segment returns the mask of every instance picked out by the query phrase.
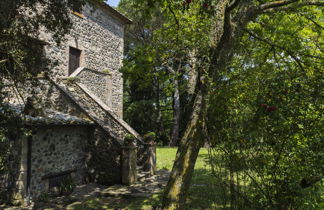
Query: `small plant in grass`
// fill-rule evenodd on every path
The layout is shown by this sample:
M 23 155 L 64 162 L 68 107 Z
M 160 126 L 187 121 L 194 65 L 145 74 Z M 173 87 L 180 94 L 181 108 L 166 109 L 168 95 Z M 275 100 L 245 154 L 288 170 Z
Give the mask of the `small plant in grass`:
M 150 142 L 155 141 L 156 137 L 156 133 L 154 132 L 150 132 L 144 135 L 144 141 L 146 142 Z
M 110 70 L 109 69 L 105 69 L 104 68 L 103 73 L 110 74 Z
M 68 176 L 64 178 L 63 179 L 60 184 L 59 186 L 59 190 L 60 194 L 65 196 L 70 195 L 73 191 L 74 187 L 75 189 L 75 184 L 73 178 L 70 176 Z
M 129 146 L 133 145 L 136 139 L 134 135 L 128 134 L 124 137 L 124 145 L 129 145 Z
M 67 83 L 69 84 L 73 83 L 81 81 L 80 80 L 80 78 L 78 77 L 68 77 L 66 80 Z

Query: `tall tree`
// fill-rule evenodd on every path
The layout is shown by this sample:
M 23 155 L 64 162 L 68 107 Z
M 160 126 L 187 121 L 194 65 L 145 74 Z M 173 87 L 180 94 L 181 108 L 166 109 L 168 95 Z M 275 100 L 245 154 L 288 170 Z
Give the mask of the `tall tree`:
M 163 205 L 164 209 L 183 209 L 185 204 L 191 177 L 199 149 L 207 139 L 219 142 L 236 136 L 232 133 L 226 133 L 227 137 L 223 139 L 216 139 L 224 136 L 220 135 L 223 128 L 227 130 L 221 122 L 231 116 L 235 118 L 228 120 L 233 124 L 235 120 L 241 119 L 244 115 L 244 111 L 236 118 L 224 108 L 230 108 L 227 101 L 232 97 L 220 94 L 236 88 L 240 81 L 236 81 L 237 77 L 232 78 L 231 72 L 238 68 L 245 70 L 256 65 L 262 66 L 254 71 L 271 71 L 279 65 L 282 69 L 296 68 L 302 70 L 307 67 L 317 69 L 318 60 L 322 58 L 321 39 L 317 31 L 322 29 L 319 17 L 322 13 L 323 2 L 307 0 L 306 1 L 290 0 L 275 1 L 267 0 L 257 1 L 235 0 L 197 0 L 175 1 L 161 0 L 159 1 L 140 1 L 144 6 L 144 11 L 149 10 L 155 4 L 159 4 L 164 20 L 161 30 L 157 30 L 152 34 L 156 41 L 152 53 L 159 70 L 165 70 L 169 73 L 173 95 L 177 96 L 177 83 L 180 84 L 180 98 L 186 102 L 180 104 L 182 112 L 182 124 L 187 127 L 181 132 L 182 136 L 176 159 L 168 185 L 164 194 Z M 245 44 L 250 42 L 261 43 L 267 47 L 257 48 L 261 51 L 249 50 Z M 269 53 L 277 55 L 269 60 L 270 64 L 281 63 L 276 65 L 260 64 L 262 58 Z M 251 127 L 247 134 L 261 139 L 264 134 L 260 131 L 255 134 L 257 127 Z M 282 30 L 289 25 L 286 21 L 292 19 L 296 20 L 295 25 L 288 30 Z M 276 107 L 268 106 L 264 111 L 271 114 Z M 174 119 L 179 118 L 176 112 L 178 105 L 174 103 Z M 188 87 L 185 93 L 181 92 L 183 83 Z M 237 97 L 232 103 L 241 100 L 241 95 Z M 213 111 L 214 107 L 220 107 L 219 112 Z M 304 38 L 296 31 L 306 29 L 302 31 Z M 270 75 L 263 75 L 268 79 L 274 80 Z M 257 77 L 254 84 L 252 79 L 250 84 L 257 85 Z M 210 127 L 214 127 L 219 129 L 218 133 Z M 254 97 L 252 92 L 247 91 L 252 94 L 247 101 Z M 174 128 L 175 132 L 178 126 L 174 122 Z M 217 116 L 210 116 L 211 112 Z M 186 73 L 181 74 L 184 68 Z M 308 23 L 312 27 L 306 27 Z M 310 62 L 316 66 L 310 66 Z M 180 74 L 175 73 L 180 70 Z M 259 92 L 258 94 L 267 94 Z M 216 122 L 214 126 L 212 122 Z M 176 132 L 172 133 L 176 136 Z
M 126 35 L 125 43 L 126 49 L 125 51 L 126 57 L 122 71 L 124 75 L 124 115 L 126 120 L 137 130 L 141 133 L 146 133 L 150 131 L 156 132 L 159 139 L 164 135 L 166 127 L 165 124 L 163 106 L 167 107 L 164 102 L 167 96 L 164 94 L 166 76 L 164 71 L 158 68 L 156 50 L 156 44 L 154 41 L 155 31 L 162 26 L 164 18 L 160 10 L 160 2 L 143 2 L 139 1 L 121 0 L 117 9 L 133 20 L 133 24 L 129 26 Z
M 195 17 L 199 11 L 193 10 L 185 14 L 181 10 L 170 7 L 164 1 L 139 1 L 123 0 L 120 4 L 118 9 L 135 21 L 134 26 L 131 26 L 126 41 L 127 51 L 123 69 L 125 77 L 126 85 L 125 90 L 131 90 L 126 93 L 125 109 L 127 119 L 135 128 L 142 125 L 139 129 L 141 131 L 149 128 L 160 133 L 172 140 L 163 142 L 174 146 L 179 143 L 179 137 L 183 132 L 185 125 L 181 119 L 185 118 L 187 112 L 190 107 L 189 99 L 193 92 L 192 89 L 195 85 L 195 75 L 190 60 L 194 60 L 197 54 L 193 53 L 198 51 L 208 40 L 207 36 L 195 33 L 197 30 L 203 33 L 208 30 L 208 25 L 203 22 L 196 21 Z M 146 92 L 155 92 L 145 98 Z M 145 104 L 147 109 L 140 109 Z M 136 115 L 131 114 L 128 118 L 128 113 L 136 113 Z M 136 99 L 133 96 L 143 96 Z M 180 5 L 180 8 L 186 8 Z M 138 106 L 135 104 L 143 104 Z M 147 108 L 148 104 L 151 108 Z
M 224 71 L 226 67 L 234 55 L 234 50 L 242 37 L 246 32 L 247 26 L 252 23 L 257 21 L 261 16 L 265 14 L 271 17 L 282 11 L 291 14 L 316 6 L 323 6 L 323 3 L 314 1 L 303 1 L 303 2 L 291 0 L 275 1 L 244 1 L 236 0 L 232 1 L 228 0 L 220 1 L 198 1 L 202 8 L 206 9 L 210 16 L 212 23 L 212 27 L 210 31 L 210 36 L 209 53 L 206 55 L 208 59 L 205 68 L 198 68 L 199 76 L 199 81 L 196 87 L 193 109 L 190 120 L 188 123 L 187 128 L 182 138 L 181 142 L 168 184 L 165 191 L 163 199 L 163 209 L 184 209 L 191 178 L 195 163 L 199 150 L 206 136 L 206 111 L 212 90 L 210 85 L 220 80 L 220 72 Z M 300 63 L 301 58 L 296 56 L 292 51 L 289 55 L 296 63 Z M 182 0 L 181 1 L 169 2 L 170 7 L 178 7 L 179 4 L 183 4 Z M 190 6 L 198 2 L 186 1 Z M 312 14 L 312 10 L 308 9 L 309 14 Z M 288 37 L 282 36 L 283 39 Z
M 323 145 L 320 141 L 323 130 L 323 115 L 320 108 L 323 103 L 320 85 L 323 79 L 321 75 L 322 55 L 319 43 L 322 32 L 320 24 L 320 9 L 315 7 L 302 10 L 296 14 L 278 13 L 273 17 L 264 14 L 246 28 L 247 33 L 243 36 L 239 46 L 237 46 L 229 70 L 221 73 L 223 79 L 216 84 L 212 96 L 208 113 L 208 134 L 212 146 L 213 173 L 216 180 L 224 180 L 218 182 L 218 187 L 227 192 L 222 203 L 225 207 L 230 202 L 232 208 L 240 209 L 244 208 L 249 209 L 274 209 L 315 208 L 320 199 L 319 192 L 320 183 L 316 184 L 323 176 L 322 157 Z M 293 57 L 298 57 L 299 61 L 295 62 Z

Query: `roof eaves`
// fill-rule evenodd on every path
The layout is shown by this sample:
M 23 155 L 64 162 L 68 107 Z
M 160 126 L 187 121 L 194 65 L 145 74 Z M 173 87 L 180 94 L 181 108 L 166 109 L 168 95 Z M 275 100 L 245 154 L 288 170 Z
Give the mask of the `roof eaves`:
M 122 23 L 127 24 L 132 24 L 133 22 L 128 18 L 127 17 L 104 2 L 99 2 L 95 0 L 92 0 L 92 2 L 96 3 L 98 5 L 102 8 L 106 10 L 121 21 Z

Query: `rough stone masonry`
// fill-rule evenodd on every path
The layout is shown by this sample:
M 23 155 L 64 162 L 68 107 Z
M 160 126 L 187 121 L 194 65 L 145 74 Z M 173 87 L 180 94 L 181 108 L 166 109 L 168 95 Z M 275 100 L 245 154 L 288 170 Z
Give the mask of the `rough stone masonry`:
M 17 169 L 18 173 L 8 173 L 0 184 L 5 187 L 0 190 L 6 192 L 6 179 L 16 180 L 16 188 L 10 191 L 15 193 L 14 197 L 23 202 L 35 199 L 55 186 L 59 187 L 63 178 L 68 176 L 73 178 L 74 184 L 93 182 L 108 185 L 121 183 L 121 147 L 123 138 L 127 133 L 139 138 L 138 134 L 122 119 L 123 85 L 122 75 L 119 71 L 122 65 L 124 34 L 124 26 L 131 21 L 104 3 L 93 2 L 86 4 L 80 12 L 69 11 L 74 27 L 59 46 L 54 42 L 52 35 L 42 31 L 39 38 L 46 43 L 44 48 L 45 56 L 52 61 L 49 77 L 39 79 L 38 84 L 26 85 L 20 89 L 23 98 L 12 96 L 8 101 L 16 109 L 17 113 L 24 114 L 25 126 L 31 130 L 30 135 L 16 139 L 16 146 L 15 151 L 20 151 L 20 155 L 16 155 Z M 31 101 L 30 107 L 38 111 L 26 112 L 26 101 Z
M 79 77 L 81 83 L 83 83 L 96 95 L 104 102 L 122 119 L 122 108 L 123 84 L 122 75 L 119 71 L 122 65 L 123 52 L 124 48 L 124 22 L 117 18 L 105 7 L 94 4 L 86 4 L 79 15 L 75 15 L 71 12 L 71 18 L 73 23 L 73 27 L 70 34 L 66 35 L 66 40 L 59 46 L 57 46 L 50 34 L 43 32 L 40 37 L 44 41 L 48 43 L 45 48 L 46 57 L 47 57 L 57 64 L 51 70 L 51 77 L 57 79 L 69 76 L 68 67 L 69 69 L 69 51 L 71 47 L 75 48 L 81 51 L 80 62 L 80 66 L 84 67 L 88 70 L 81 72 Z

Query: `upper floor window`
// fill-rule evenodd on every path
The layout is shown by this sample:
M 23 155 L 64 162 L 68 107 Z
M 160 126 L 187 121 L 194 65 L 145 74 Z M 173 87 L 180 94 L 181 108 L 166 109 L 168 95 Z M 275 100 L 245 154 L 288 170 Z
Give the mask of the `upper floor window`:
M 80 66 L 81 50 L 71 47 L 69 49 L 69 57 L 68 74 L 71 75 L 77 68 L 81 67 Z

